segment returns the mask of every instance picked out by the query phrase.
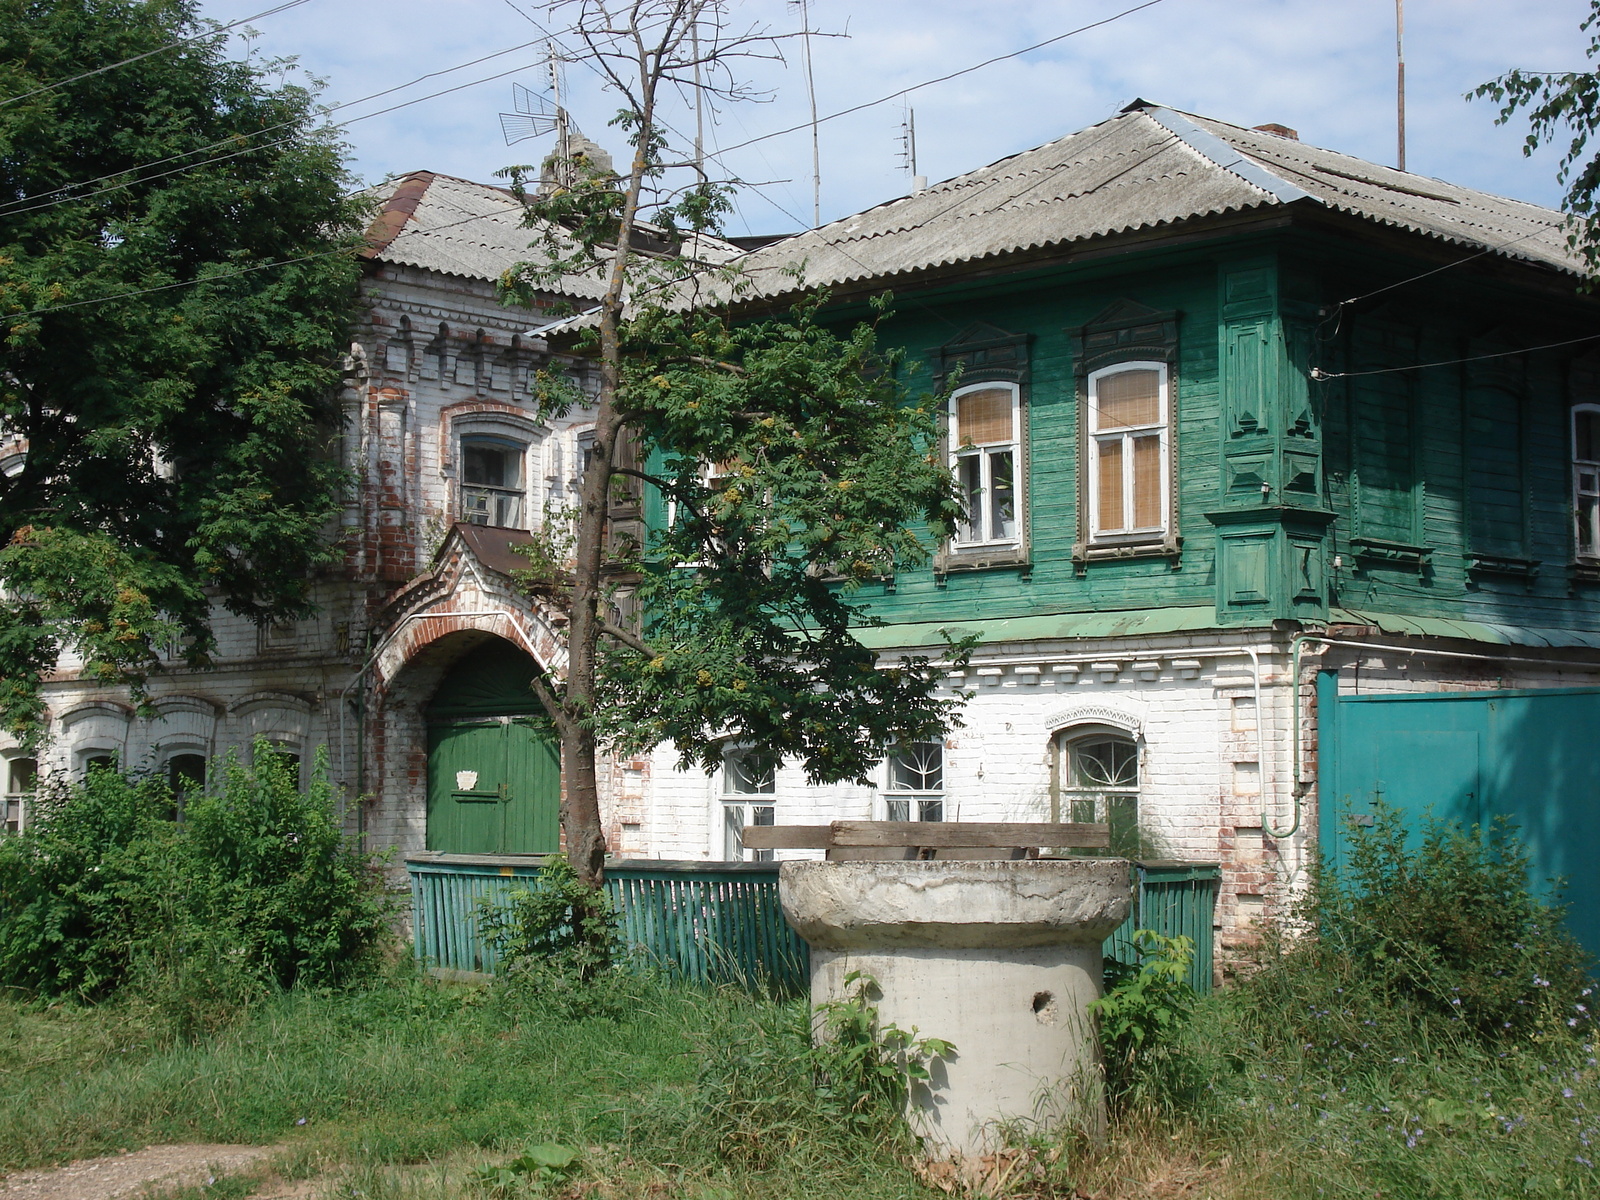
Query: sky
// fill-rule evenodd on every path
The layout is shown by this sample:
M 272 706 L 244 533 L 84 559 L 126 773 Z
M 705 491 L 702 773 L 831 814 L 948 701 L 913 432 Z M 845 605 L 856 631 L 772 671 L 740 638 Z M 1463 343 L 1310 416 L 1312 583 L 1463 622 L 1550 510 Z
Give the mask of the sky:
M 936 183 L 1108 118 L 1136 97 L 1246 126 L 1272 122 L 1295 128 L 1301 140 L 1393 166 L 1396 150 L 1394 0 L 1159 0 L 1153 5 L 1049 46 L 820 125 L 821 215 L 824 222 L 907 193 L 911 183 L 901 144 L 907 104 L 914 110 L 918 172 Z M 537 0 L 311 0 L 251 24 L 257 37 L 234 36 L 234 53 L 296 58 L 302 73 L 325 81 L 324 103 L 346 104 L 329 119 L 344 122 L 353 173 L 366 183 L 420 168 L 489 183 L 508 164 L 536 162 L 551 148 L 549 135 L 507 146 L 498 114 L 513 111 L 513 82 L 549 97 L 544 34 L 562 27 Z M 1415 173 L 1557 208 L 1556 152 L 1521 153 L 1527 126 L 1520 116 L 1498 127 L 1493 103 L 1463 98 L 1473 87 L 1514 67 L 1553 71 L 1585 68 L 1587 0 L 1405 0 L 1408 166 Z M 823 117 L 1116 15 L 1140 0 L 808 0 L 817 110 Z M 812 145 L 809 127 L 718 158 L 727 174 L 747 182 L 727 230 L 733 234 L 790 232 L 812 223 Z M 810 111 L 800 38 L 780 42 L 782 57 L 736 64 L 759 100 L 716 105 L 704 118 L 707 151 L 807 122 Z M 561 66 L 566 104 L 582 130 L 620 157 L 624 139 L 607 125 L 620 103 L 592 69 L 577 60 Z M 805 28 L 797 0 L 733 0 L 732 24 L 787 35 Z M 271 7 L 269 0 L 202 0 L 203 15 L 227 24 Z M 364 97 L 525 43 L 522 49 L 359 103 Z M 674 96 L 666 121 L 692 139 L 693 106 Z M 463 84 L 471 85 L 382 115 L 376 110 Z

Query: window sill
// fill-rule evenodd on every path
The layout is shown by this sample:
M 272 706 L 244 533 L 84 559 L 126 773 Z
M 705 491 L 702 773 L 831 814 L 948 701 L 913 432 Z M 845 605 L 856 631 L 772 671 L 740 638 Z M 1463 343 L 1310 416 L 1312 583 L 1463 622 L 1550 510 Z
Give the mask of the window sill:
M 997 545 L 964 547 L 959 549 L 945 548 L 935 557 L 934 572 L 938 576 L 967 571 L 993 569 L 1020 568 L 1025 574 L 1032 568 L 1027 551 L 1020 545 Z
M 1073 546 L 1072 557 L 1077 575 L 1085 575 L 1089 563 L 1158 558 L 1170 559 L 1173 571 L 1181 567 L 1182 536 L 1165 535 L 1160 537 L 1096 543 L 1078 543 Z
M 1467 570 L 1472 574 L 1498 576 L 1522 579 L 1530 582 L 1540 573 L 1540 560 L 1469 552 L 1464 555 Z
M 1420 572 L 1431 563 L 1432 548 L 1369 538 L 1351 538 L 1350 543 L 1354 556 L 1365 563 L 1382 566 L 1406 567 Z
M 1569 564 L 1569 578 L 1573 584 L 1589 586 L 1600 585 L 1600 558 L 1581 558 L 1573 561 Z

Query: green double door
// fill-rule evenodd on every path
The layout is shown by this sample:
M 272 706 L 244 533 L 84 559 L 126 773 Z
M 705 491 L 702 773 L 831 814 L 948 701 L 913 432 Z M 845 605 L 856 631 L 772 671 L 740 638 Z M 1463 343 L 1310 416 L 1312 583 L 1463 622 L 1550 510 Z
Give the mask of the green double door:
M 560 769 L 558 745 L 547 723 L 530 716 L 502 715 L 494 716 L 431 719 L 429 726 L 427 849 L 452 853 L 480 854 L 556 852 L 559 848 Z

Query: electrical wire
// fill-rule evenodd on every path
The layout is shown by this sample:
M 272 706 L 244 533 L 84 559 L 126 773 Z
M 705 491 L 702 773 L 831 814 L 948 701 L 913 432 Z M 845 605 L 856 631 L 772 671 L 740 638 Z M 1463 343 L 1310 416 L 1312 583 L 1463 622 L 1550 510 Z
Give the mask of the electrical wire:
M 1592 341 L 1600 340 L 1600 334 L 1593 334 L 1542 345 L 1440 361 L 1353 372 L 1329 372 L 1313 367 L 1310 372 L 1311 378 L 1319 382 L 1345 378 L 1365 377 L 1454 365 L 1533 353 Z
M 1034 44 L 937 77 L 913 84 L 877 99 L 861 103 L 817 118 L 815 123 L 820 124 L 900 98 L 918 90 L 972 73 L 990 65 L 1024 55 L 1074 36 L 1105 26 L 1130 15 L 1164 2 L 1166 0 L 1144 0 L 1144 2 L 1097 21 L 1054 36 Z M 812 128 L 814 122 L 808 121 L 801 124 L 768 133 L 721 149 L 716 155 L 726 154 L 763 141 Z
M 38 87 L 16 96 L 0 100 L 0 107 L 5 107 L 31 97 L 100 75 L 160 53 L 172 50 L 194 42 L 217 36 L 248 22 L 272 16 L 305 3 L 310 0 L 288 0 L 288 2 L 254 15 L 239 19 L 229 24 L 200 33 L 68 78 Z
M 110 193 L 184 173 L 188 171 L 221 163 L 240 156 L 270 149 L 293 140 L 300 135 L 294 134 L 274 141 L 248 146 L 228 154 L 216 156 L 199 163 L 114 184 L 84 196 L 64 196 L 26 207 L 18 207 L 27 197 L 0 207 L 0 217 L 17 215 L 63 204 L 94 200 Z M 464 83 L 326 126 L 330 129 L 342 129 L 363 120 L 397 111 L 430 100 L 526 70 L 538 63 L 524 63 L 510 69 Z M 537 43 L 530 42 L 460 66 L 437 72 L 362 99 L 348 102 L 338 107 L 346 107 L 394 92 L 436 75 L 447 74 L 490 58 L 501 57 L 518 49 L 524 49 Z M 147 165 L 156 165 L 205 151 L 198 150 Z M 229 138 L 205 148 L 210 149 L 235 143 L 237 139 Z M 125 171 L 95 179 L 91 183 L 116 178 Z M 64 191 L 69 187 L 88 186 L 88 183 L 68 185 L 55 191 Z M 280 128 L 299 122 L 289 121 L 272 128 Z M 141 166 L 126 170 L 142 170 Z M 38 195 L 50 195 L 55 193 L 42 193 Z

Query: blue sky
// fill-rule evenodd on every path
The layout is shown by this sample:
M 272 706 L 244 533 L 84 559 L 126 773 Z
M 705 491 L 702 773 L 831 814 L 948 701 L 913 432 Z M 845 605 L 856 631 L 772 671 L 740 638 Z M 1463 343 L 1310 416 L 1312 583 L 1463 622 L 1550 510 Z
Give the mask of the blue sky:
M 1161 0 L 1160 4 L 1037 52 L 913 93 L 920 172 L 933 180 L 950 177 L 1104 119 L 1137 96 L 1244 125 L 1277 122 L 1297 129 L 1303 140 L 1392 165 L 1395 153 L 1394 0 Z M 1415 172 L 1550 206 L 1559 204 L 1554 154 L 1521 155 L 1525 124 L 1497 128 L 1492 104 L 1462 99 L 1473 86 L 1514 66 L 1551 70 L 1583 68 L 1585 0 L 1406 0 L 1408 167 Z M 838 35 L 812 39 L 819 111 L 843 109 L 1115 14 L 1135 0 L 811 0 L 811 26 Z M 327 103 L 345 102 L 543 36 L 528 17 L 547 23 L 539 4 L 524 0 L 311 0 L 291 11 L 256 22 L 255 54 L 296 56 L 305 72 L 325 79 Z M 506 146 L 496 114 L 511 110 L 511 82 L 542 91 L 548 86 L 540 44 L 339 112 L 339 120 L 492 74 L 511 73 L 398 111 L 358 121 L 345 129 L 354 171 L 365 181 L 423 168 L 485 181 L 508 163 L 535 161 L 548 149 L 549 138 Z M 905 193 L 910 183 L 899 156 L 903 103 L 897 100 L 821 126 L 822 216 L 825 221 Z M 812 205 L 810 135 L 804 132 L 771 139 L 725 157 L 730 173 L 763 186 L 746 189 L 729 232 L 784 232 L 809 223 Z M 708 148 L 805 122 L 809 110 L 797 44 L 790 42 L 783 62 L 750 62 L 747 78 L 769 98 L 722 109 L 707 129 Z M 621 139 L 605 126 L 618 104 L 584 65 L 565 67 L 569 106 L 583 130 L 617 153 Z M 781 0 L 753 0 L 733 6 L 736 19 L 781 33 L 800 29 L 799 5 Z M 203 0 L 203 14 L 228 23 L 270 6 L 263 0 Z M 667 118 L 678 129 L 693 131 L 692 111 L 679 103 Z

